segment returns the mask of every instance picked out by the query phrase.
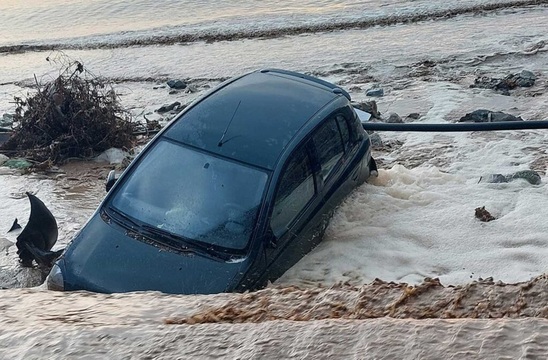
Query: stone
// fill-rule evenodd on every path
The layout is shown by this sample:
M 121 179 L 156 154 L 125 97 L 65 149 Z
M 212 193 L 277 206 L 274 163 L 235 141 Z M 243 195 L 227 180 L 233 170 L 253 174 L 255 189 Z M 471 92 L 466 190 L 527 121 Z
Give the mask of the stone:
M 489 174 L 491 175 L 487 175 L 484 179 L 483 176 L 480 180 L 480 182 L 495 183 L 507 183 L 508 181 L 507 177 L 501 174 Z
M 522 170 L 506 176 L 509 182 L 510 181 L 517 179 L 523 179 L 527 181 L 531 184 L 534 185 L 539 185 L 541 182 L 541 177 L 536 171 L 532 170 Z
M 366 96 L 375 97 L 383 97 L 384 95 L 384 90 L 381 88 L 373 88 L 366 91 Z
M 393 112 L 389 114 L 387 118 L 384 119 L 384 122 L 389 123 L 403 123 L 403 121 L 400 116 L 396 113 Z
M 5 161 L 3 165 L 13 169 L 24 169 L 28 168 L 32 166 L 32 163 L 25 159 L 21 158 L 13 158 L 15 159 L 10 159 L 6 161 Z
M 519 76 L 524 79 L 529 79 L 536 80 L 536 76 L 533 72 L 526 70 L 522 70 Z
M 107 162 L 110 164 L 121 164 L 129 155 L 127 152 L 121 149 L 117 148 L 109 148 L 95 158 L 95 161 L 102 162 Z
M 535 74 L 530 71 L 526 70 L 522 70 L 520 73 L 510 74 L 501 79 L 500 78 L 480 77 L 476 78 L 473 85 L 470 85 L 470 87 L 475 88 L 479 88 L 492 89 L 498 91 L 504 95 L 510 95 L 509 90 L 515 89 L 517 87 L 529 87 L 533 86 L 536 80 Z
M 188 86 L 183 81 L 179 80 L 170 80 L 166 82 L 168 86 L 173 89 L 184 89 Z
M 180 107 L 181 103 L 177 101 L 168 105 L 164 105 L 160 107 L 160 108 L 156 110 L 159 113 L 163 113 L 178 109 Z
M 536 80 L 536 76 L 530 71 L 526 70 L 522 70 L 519 74 L 515 75 L 516 78 L 516 82 L 517 86 L 524 87 L 530 87 L 534 85 Z
M 358 109 L 366 112 L 370 114 L 374 118 L 381 119 L 381 115 L 379 111 L 378 110 L 377 105 L 375 101 L 364 101 L 366 102 L 356 103 L 352 103 L 352 106 Z
M 467 114 L 459 119 L 459 122 L 490 122 L 513 121 L 523 121 L 522 117 L 518 117 L 502 112 L 495 112 L 488 110 L 483 109 L 479 109 Z
M 422 114 L 416 113 L 409 113 L 411 114 L 407 115 L 407 118 L 411 120 L 416 120 L 420 119 L 421 115 Z
M 480 182 L 493 183 L 507 183 L 518 179 L 522 179 L 528 182 L 533 185 L 539 185 L 541 182 L 541 176 L 536 171 L 532 170 L 521 170 L 509 175 L 495 174 L 491 174 L 480 178 Z
M 11 127 L 14 121 L 14 115 L 8 113 L 4 113 L 0 119 L 0 127 Z
M 0 154 L 0 166 L 2 166 L 5 162 L 9 160 L 9 157 L 3 154 Z
M 374 148 L 379 148 L 383 147 L 383 142 L 379 134 L 374 132 L 374 133 L 369 134 L 370 139 L 371 143 Z

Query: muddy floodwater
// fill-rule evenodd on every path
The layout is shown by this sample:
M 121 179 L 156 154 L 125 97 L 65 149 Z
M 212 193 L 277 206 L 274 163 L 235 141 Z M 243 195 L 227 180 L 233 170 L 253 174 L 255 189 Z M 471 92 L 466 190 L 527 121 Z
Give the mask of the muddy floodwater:
M 336 210 L 322 243 L 273 284 L 255 294 L 171 295 L 154 292 L 121 294 L 61 293 L 44 290 L 40 270 L 20 268 L 14 244 L 17 234 L 7 232 L 16 217 L 24 227 L 31 207 L 25 193 L 35 193 L 50 209 L 59 224 L 59 239 L 54 249 L 62 249 L 82 227 L 104 197 L 104 178 L 116 164 L 72 161 L 47 173 L 26 173 L 0 166 L 0 331 L 0 359 L 148 359 L 203 358 L 262 359 L 543 359 L 548 353 L 548 241 L 547 130 L 453 133 L 376 133 L 373 155 L 379 165 L 379 176 L 355 190 Z M 75 58 L 93 73 L 112 83 L 121 102 L 139 122 L 149 118 L 165 125 L 174 114 L 158 112 L 159 107 L 177 102 L 186 105 L 225 79 L 256 69 L 276 67 L 304 72 L 338 84 L 349 92 L 355 102 L 375 101 L 385 122 L 395 112 L 404 122 L 452 123 L 475 110 L 499 111 L 528 120 L 548 120 L 548 2 L 539 0 L 393 1 L 267 1 L 254 4 L 237 0 L 228 4 L 193 1 L 167 1 L 160 5 L 146 1 L 93 2 L 52 0 L 21 5 L 0 2 L 0 120 L 9 119 L 14 110 L 13 97 L 32 93 L 35 83 L 51 79 L 60 71 L 53 59 Z M 536 80 L 530 87 L 519 86 L 506 92 L 474 86 L 524 72 Z M 175 92 L 165 84 L 171 79 L 182 79 L 189 88 Z M 484 222 L 475 217 L 475 209 L 484 207 L 495 220 Z M 512 176 L 523 171 L 535 172 L 538 182 Z M 367 90 L 383 88 L 382 97 L 366 96 Z M 510 181 L 488 182 L 493 177 Z
M 20 267 L 17 260 L 17 248 L 13 245 L 19 232 L 7 233 L 15 218 L 24 227 L 30 215 L 30 204 L 25 192 L 31 192 L 40 198 L 50 210 L 57 220 L 59 231 L 59 239 L 53 250 L 64 248 L 77 231 L 81 228 L 105 195 L 104 183 L 109 170 L 114 167 L 107 164 L 75 162 L 46 174 L 35 174 L 21 175 L 19 170 L 14 170 L 3 167 L 4 174 L 0 175 L 2 183 L 0 222 L 3 226 L 3 230 L 0 236 L 2 251 L 0 258 L 0 287 L 5 288 L 37 286 L 41 284 L 42 277 L 38 269 Z
M 106 358 L 129 359 L 218 358 L 285 358 L 308 359 L 326 358 L 417 359 L 535 359 L 544 358 L 548 344 L 547 298 L 548 282 L 544 276 L 528 284 L 504 286 L 487 281 L 454 288 L 444 288 L 435 282 L 426 283 L 413 290 L 404 286 L 380 282 L 358 288 L 343 286 L 319 289 L 301 289 L 293 287 L 267 289 L 254 294 L 223 294 L 207 296 L 177 296 L 151 292 L 108 295 L 85 293 L 63 294 L 32 289 L 4 291 L 0 303 L 3 318 L 0 330 L 0 357 L 16 359 L 41 358 Z

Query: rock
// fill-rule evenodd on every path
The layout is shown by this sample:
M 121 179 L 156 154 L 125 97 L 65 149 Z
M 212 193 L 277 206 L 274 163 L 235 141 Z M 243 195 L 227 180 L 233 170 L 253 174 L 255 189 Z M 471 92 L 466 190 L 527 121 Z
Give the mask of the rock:
M 14 115 L 12 114 L 4 113 L 0 119 L 0 127 L 11 127 L 14 121 Z
M 390 113 L 388 117 L 384 119 L 384 122 L 389 123 L 403 123 L 403 121 L 400 116 L 396 113 Z
M 170 80 L 166 82 L 168 86 L 173 89 L 184 89 L 188 86 L 183 81 L 179 80 Z
M 506 178 L 510 181 L 517 179 L 523 179 L 529 182 L 530 184 L 535 185 L 539 185 L 541 182 L 541 178 L 539 174 L 535 171 L 531 170 L 523 170 L 510 175 L 507 175 Z
M 470 85 L 471 88 L 481 88 L 492 89 L 500 92 L 504 95 L 510 95 L 509 90 L 515 89 L 517 87 L 530 87 L 534 85 L 536 77 L 532 71 L 524 70 L 519 73 L 507 75 L 503 79 L 486 77 L 482 77 L 476 78 L 473 85 Z
M 519 76 L 524 79 L 529 79 L 536 80 L 536 76 L 533 72 L 526 70 L 522 70 Z
M 541 182 L 541 177 L 536 171 L 532 170 L 521 170 L 523 171 L 518 171 L 512 174 L 507 175 L 497 174 L 491 174 L 480 178 L 480 182 L 493 183 L 505 183 L 519 179 L 523 179 L 527 181 L 533 185 L 539 185 Z
M 475 209 L 475 217 L 479 219 L 480 221 L 487 222 L 492 221 L 497 219 L 491 215 L 485 208 L 485 206 L 484 206 L 480 208 L 479 207 Z
M 374 133 L 369 134 L 370 140 L 373 148 L 382 148 L 383 146 L 383 142 L 379 134 L 374 132 Z
M 5 162 L 9 160 L 9 157 L 5 156 L 7 155 L 1 154 L 0 155 L 0 166 L 2 166 Z
M 422 114 L 416 113 L 409 113 L 411 114 L 407 115 L 407 118 L 411 120 L 416 120 L 420 119 L 421 115 Z
M 381 88 L 373 88 L 366 91 L 366 96 L 375 97 L 380 97 L 384 96 L 384 90 Z
M 160 108 L 156 110 L 159 113 L 163 113 L 174 110 L 178 109 L 178 108 L 181 104 L 181 103 L 177 101 L 175 102 L 171 103 L 173 104 L 165 105 L 161 106 Z
M 15 159 L 10 159 L 6 161 L 5 161 L 3 165 L 13 169 L 24 169 L 28 168 L 32 166 L 32 163 L 25 159 L 21 158 L 13 158 Z
M 516 117 L 512 115 L 501 112 L 495 112 L 488 110 L 483 109 L 479 109 L 467 114 L 459 119 L 459 122 L 489 122 L 512 121 L 523 121 L 522 117 Z
M 115 148 L 109 148 L 95 158 L 96 161 L 100 161 L 107 162 L 110 164 L 120 164 L 128 157 L 128 153 L 121 149 Z
M 501 174 L 491 174 L 480 178 L 480 182 L 493 183 L 507 183 L 508 181 L 507 177 Z
M 352 106 L 368 113 L 374 118 L 381 119 L 381 115 L 379 111 L 378 110 L 377 105 L 375 101 L 364 101 L 366 102 L 356 103 L 352 103 Z
M 523 70 L 519 75 L 515 75 L 516 79 L 516 82 L 517 86 L 524 87 L 529 87 L 533 86 L 536 80 L 536 76 L 530 71 L 526 70 Z

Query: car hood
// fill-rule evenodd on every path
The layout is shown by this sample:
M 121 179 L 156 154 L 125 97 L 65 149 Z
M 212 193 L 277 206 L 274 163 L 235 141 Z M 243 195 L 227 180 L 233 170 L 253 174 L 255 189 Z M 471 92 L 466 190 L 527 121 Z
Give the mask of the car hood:
M 232 291 L 244 275 L 244 270 L 248 265 L 248 258 L 226 262 L 195 253 L 180 253 L 167 250 L 140 241 L 126 235 L 126 230 L 117 225 L 106 223 L 97 212 L 71 243 L 58 263 L 63 274 L 65 290 L 86 290 L 108 293 L 153 290 L 169 293 L 196 294 L 206 294 Z

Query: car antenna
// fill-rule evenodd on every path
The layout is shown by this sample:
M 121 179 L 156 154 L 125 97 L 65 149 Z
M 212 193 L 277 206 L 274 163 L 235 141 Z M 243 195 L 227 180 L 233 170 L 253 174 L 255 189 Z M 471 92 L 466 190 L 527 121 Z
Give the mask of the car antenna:
M 241 100 L 240 100 L 232 116 L 223 133 L 218 143 L 218 147 L 222 147 L 223 143 L 224 144 L 223 140 L 238 110 L 241 103 Z

